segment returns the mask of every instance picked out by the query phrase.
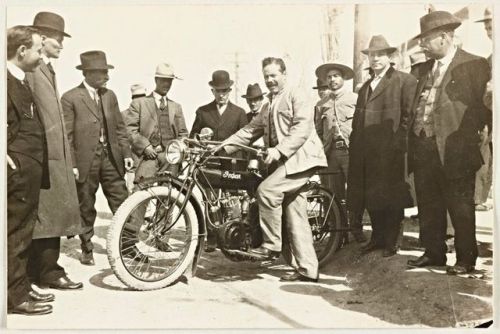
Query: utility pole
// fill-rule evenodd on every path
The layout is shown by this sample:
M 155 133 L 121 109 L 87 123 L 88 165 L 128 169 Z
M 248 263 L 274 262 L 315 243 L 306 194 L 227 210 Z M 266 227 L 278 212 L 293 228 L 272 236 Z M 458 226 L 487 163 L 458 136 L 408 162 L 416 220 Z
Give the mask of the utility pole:
M 354 41 L 353 64 L 353 68 L 355 75 L 353 81 L 353 88 L 356 89 L 357 85 L 363 82 L 363 66 L 364 58 L 361 52 L 366 46 L 368 44 L 369 34 L 366 27 L 365 23 L 369 21 L 369 10 L 368 5 L 360 4 L 355 4 L 355 18 Z

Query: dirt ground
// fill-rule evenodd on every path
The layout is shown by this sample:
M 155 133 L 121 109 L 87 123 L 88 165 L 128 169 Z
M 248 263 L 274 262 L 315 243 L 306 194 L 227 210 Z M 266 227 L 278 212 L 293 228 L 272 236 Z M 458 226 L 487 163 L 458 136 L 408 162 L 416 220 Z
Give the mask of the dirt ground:
M 473 327 L 492 318 L 492 241 L 493 211 L 477 213 L 477 234 L 479 245 L 479 256 L 475 274 L 459 277 L 446 275 L 444 267 L 420 269 L 407 269 L 406 261 L 421 254 L 418 244 L 418 223 L 408 218 L 404 221 L 404 234 L 399 255 L 383 259 L 380 250 L 363 256 L 359 254 L 359 244 L 352 242 L 339 251 L 331 262 L 321 269 L 319 283 L 281 283 L 278 278 L 290 269 L 279 261 L 269 266 L 244 262 L 237 263 L 229 261 L 219 251 L 203 254 L 195 277 L 185 279 L 163 290 L 143 292 L 129 290 L 115 277 L 106 259 L 105 238 L 111 214 L 101 207 L 94 237 L 96 266 L 87 268 L 79 263 L 79 240 L 63 240 L 63 252 L 60 261 L 72 279 L 84 282 L 84 290 L 68 292 L 49 290 L 56 295 L 53 314 L 45 316 L 31 317 L 12 315 L 7 316 L 9 328 L 47 329 L 52 328 L 119 328 L 124 329 L 147 328 L 402 328 L 443 327 Z M 448 253 L 448 266 L 455 263 L 454 253 Z M 369 226 L 365 226 L 366 237 L 370 234 Z M 410 216 L 415 211 L 407 210 L 406 215 Z

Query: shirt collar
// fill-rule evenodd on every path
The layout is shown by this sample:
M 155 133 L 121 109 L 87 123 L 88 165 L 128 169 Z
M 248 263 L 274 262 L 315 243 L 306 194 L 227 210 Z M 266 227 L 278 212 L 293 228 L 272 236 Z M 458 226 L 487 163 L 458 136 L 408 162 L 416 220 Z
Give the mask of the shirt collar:
M 95 95 L 96 89 L 92 87 L 84 80 L 83 83 L 92 98 L 93 100 Z
M 21 81 L 24 81 L 25 77 L 25 72 L 16 65 L 13 63 L 9 61 L 7 61 L 7 68 L 12 75 L 17 79 Z
M 342 86 L 341 88 L 336 91 L 331 91 L 333 92 L 329 95 L 334 98 L 338 98 L 342 96 L 343 94 L 344 96 L 345 90 L 345 86 Z
M 382 72 L 377 75 L 374 76 L 374 79 L 380 80 L 387 72 L 391 67 L 390 63 Z
M 42 57 L 44 63 L 47 65 L 52 62 L 50 60 L 45 54 L 42 53 L 41 57 Z
M 453 59 L 457 51 L 457 47 L 455 46 L 453 46 L 453 48 L 450 53 L 449 51 L 443 58 L 436 60 L 436 67 L 438 62 L 441 63 L 441 64 L 443 68 L 443 64 L 445 67 L 449 66 L 449 65 Z
M 159 94 L 155 91 L 153 91 L 153 96 L 155 100 L 156 101 L 160 101 L 162 97 L 162 95 Z M 165 102 L 167 100 L 166 96 L 167 95 L 163 96 L 165 98 Z

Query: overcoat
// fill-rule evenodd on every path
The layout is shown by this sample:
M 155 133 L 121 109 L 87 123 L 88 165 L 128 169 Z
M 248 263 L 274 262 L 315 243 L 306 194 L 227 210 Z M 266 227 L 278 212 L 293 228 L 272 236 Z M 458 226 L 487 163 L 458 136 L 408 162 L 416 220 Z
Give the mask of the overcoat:
M 72 169 L 72 163 L 61 104 L 55 80 L 46 63 L 42 62 L 35 72 L 26 75 L 39 111 L 43 116 L 48 150 L 48 163 L 51 185 L 50 189 L 42 189 L 40 194 L 37 220 L 34 227 L 33 239 L 77 235 L 83 232 L 81 222 L 75 179 Z
M 447 178 L 454 179 L 473 175 L 479 169 L 483 162 L 479 147 L 480 139 L 479 133 L 486 124 L 491 125 L 491 111 L 484 105 L 483 98 L 490 75 L 489 65 L 486 59 L 471 54 L 458 48 L 442 79 L 440 88 L 437 92 L 434 103 L 433 114 L 436 142 L 441 162 Z M 424 63 L 418 64 L 412 69 L 412 73 L 418 80 L 417 97 L 421 94 L 430 71 L 432 71 L 434 60 L 431 59 Z M 414 166 L 413 143 L 410 142 L 408 158 L 409 172 L 413 171 Z M 413 114 L 410 124 L 410 130 L 414 122 L 416 113 Z M 418 103 L 416 97 L 414 111 Z
M 350 137 L 349 156 L 350 160 L 348 177 L 347 200 L 349 209 L 355 212 L 361 212 L 365 209 L 378 210 L 388 208 L 402 208 L 412 206 L 412 200 L 409 190 L 409 186 L 405 181 L 405 154 L 407 150 L 408 124 L 416 88 L 417 81 L 412 75 L 398 71 L 391 66 L 370 95 L 370 84 L 373 78 L 364 83 L 359 92 L 354 115 L 352 132 Z
M 73 166 L 78 168 L 79 172 L 79 178 L 77 181 L 82 183 L 86 181 L 93 160 L 99 144 L 99 136 L 101 127 L 100 123 L 101 117 L 97 106 L 83 83 L 63 94 L 61 98 Z M 105 124 L 107 128 L 108 142 L 117 172 L 123 177 L 125 173 L 124 158 L 131 158 L 132 156 L 126 129 L 121 115 L 116 96 L 112 90 L 107 89 L 103 89 L 101 96 L 102 103 L 106 120 Z

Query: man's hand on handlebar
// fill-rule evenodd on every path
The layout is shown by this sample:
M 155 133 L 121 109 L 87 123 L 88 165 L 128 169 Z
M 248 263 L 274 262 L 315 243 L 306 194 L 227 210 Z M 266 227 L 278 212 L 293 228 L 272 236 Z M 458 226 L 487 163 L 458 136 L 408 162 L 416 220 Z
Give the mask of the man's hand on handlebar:
M 277 161 L 281 158 L 281 154 L 279 150 L 275 148 L 270 148 L 267 150 L 267 154 L 265 157 L 264 162 L 267 166 L 275 161 Z

